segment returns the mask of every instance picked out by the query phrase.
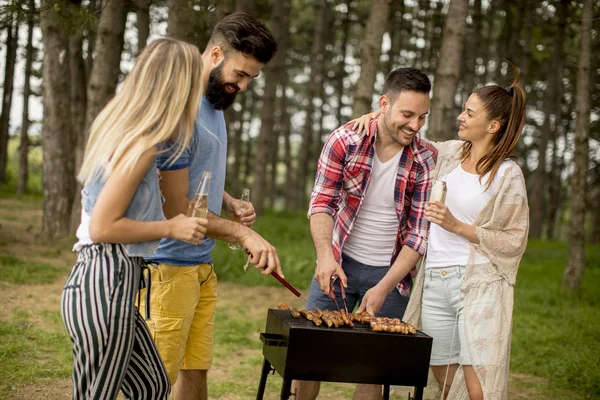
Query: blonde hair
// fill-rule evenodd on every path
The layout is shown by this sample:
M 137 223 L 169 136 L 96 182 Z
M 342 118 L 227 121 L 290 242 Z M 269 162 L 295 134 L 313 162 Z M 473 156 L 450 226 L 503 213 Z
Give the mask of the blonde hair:
M 123 82 L 122 88 L 97 116 L 91 126 L 82 166 L 77 179 L 84 184 L 89 183 L 95 176 L 105 179 L 117 168 L 132 169 L 144 152 L 166 142 L 177 149 L 168 161 L 172 162 L 177 159 L 189 144 L 193 134 L 193 125 L 199 108 L 202 91 L 201 77 L 202 65 L 200 53 L 195 46 L 175 39 L 166 38 L 153 41 L 138 56 L 134 67 Z

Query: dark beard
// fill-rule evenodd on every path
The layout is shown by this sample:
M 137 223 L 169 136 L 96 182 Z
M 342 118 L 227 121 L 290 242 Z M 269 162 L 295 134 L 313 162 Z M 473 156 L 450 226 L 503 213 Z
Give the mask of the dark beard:
M 224 110 L 230 107 L 234 102 L 238 92 L 239 92 L 239 88 L 232 93 L 226 92 L 225 87 L 226 83 L 223 78 L 222 68 L 224 63 L 223 61 L 219 66 L 215 67 L 209 74 L 208 85 L 205 92 L 205 96 L 214 108 L 218 110 Z

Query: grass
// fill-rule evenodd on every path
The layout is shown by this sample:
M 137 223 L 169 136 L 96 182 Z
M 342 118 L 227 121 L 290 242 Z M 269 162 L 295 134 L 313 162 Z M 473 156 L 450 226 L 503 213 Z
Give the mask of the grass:
M 0 325 L 0 365 L 0 399 L 7 393 L 12 385 L 34 382 L 39 379 L 48 378 L 58 378 L 69 376 L 72 367 L 71 350 L 71 344 L 65 333 L 60 331 L 47 332 L 32 326 L 29 320 L 29 314 L 23 311 L 16 311 L 10 321 L 3 321 Z
M 574 296 L 564 292 L 561 287 L 562 274 L 568 258 L 568 245 L 564 243 L 531 241 L 520 268 L 515 293 L 515 307 L 512 346 L 512 370 L 547 378 L 556 386 L 574 389 L 593 398 L 600 398 L 600 299 L 598 295 L 600 288 L 600 246 L 588 246 L 588 258 L 583 281 L 579 291 Z
M 562 273 L 568 258 L 568 244 L 557 242 L 530 241 L 517 278 L 512 346 L 511 387 L 517 399 L 600 399 L 600 254 L 600 246 L 588 246 L 588 262 L 580 290 L 574 295 L 567 295 L 561 288 Z M 42 244 L 36 242 L 41 214 L 41 201 L 32 199 L 19 200 L 0 197 L 0 302 L 4 303 L 0 311 L 0 398 L 63 398 L 62 393 L 54 397 L 44 394 L 58 382 L 67 387 L 71 366 L 70 342 L 64 330 L 58 309 L 60 291 L 72 264 L 71 241 Z M 264 329 L 266 309 L 292 297 L 275 279 L 262 275 L 252 268 L 243 273 L 245 254 L 227 249 L 226 243 L 219 243 L 213 255 L 220 282 L 220 299 L 216 313 L 215 332 L 215 359 L 210 377 L 209 396 L 215 399 L 249 399 L 255 397 L 262 360 L 258 333 Z M 305 213 L 266 212 L 254 228 L 277 247 L 286 278 L 305 293 L 314 272 L 314 254 Z M 352 386 L 329 383 L 323 387 L 323 399 L 351 398 Z M 267 398 L 276 398 L 282 380 L 277 376 L 268 378 Z M 18 388 L 35 388 L 31 395 L 19 395 Z
M 567 242 L 531 241 L 521 264 L 515 289 L 515 301 L 511 371 L 537 376 L 549 380 L 533 384 L 552 398 L 564 398 L 563 388 L 578 392 L 574 399 L 582 395 L 600 399 L 600 302 L 600 246 L 588 245 L 586 270 L 580 290 L 572 296 L 561 289 L 562 274 L 567 263 L 569 248 Z M 314 253 L 305 214 L 268 212 L 258 220 L 255 229 L 278 249 L 283 270 L 288 281 L 300 289 L 308 289 L 314 270 Z M 218 279 L 247 285 L 278 286 L 278 282 L 273 279 L 267 279 L 256 271 L 243 272 L 242 266 L 246 258 L 243 253 L 229 250 L 225 243 L 219 243 L 214 253 L 214 261 L 220 274 Z
M 60 269 L 48 264 L 29 260 L 25 260 L 12 256 L 0 256 L 0 281 L 16 284 L 24 285 L 49 283 L 53 282 L 64 274 L 64 269 Z

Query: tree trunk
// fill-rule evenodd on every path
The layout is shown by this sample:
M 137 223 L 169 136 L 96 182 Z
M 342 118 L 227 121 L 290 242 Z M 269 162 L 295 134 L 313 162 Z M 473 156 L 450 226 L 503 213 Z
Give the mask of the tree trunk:
M 345 69 L 349 34 L 351 23 L 350 19 L 351 3 L 347 2 L 347 11 L 343 14 L 341 22 L 341 31 L 340 56 L 338 59 L 336 79 L 332 84 L 336 86 L 337 94 L 337 122 L 338 126 L 344 123 L 343 111 L 344 103 L 343 99 L 345 95 L 344 88 L 344 81 L 347 74 Z
M 8 157 L 8 147 L 10 122 L 10 115 L 12 104 L 12 98 L 14 83 L 14 74 L 18 45 L 18 22 L 16 17 L 10 15 L 7 29 L 6 58 L 4 80 L 4 88 L 2 100 L 2 111 L 0 115 L 0 185 L 7 182 L 6 172 Z
M 137 19 L 138 40 L 138 44 L 137 53 L 139 54 L 146 46 L 150 31 L 150 13 L 149 15 L 150 0 L 135 0 Z
M 557 15 L 558 21 L 552 54 L 551 68 L 547 71 L 550 75 L 548 79 L 549 84 L 544 97 L 544 121 L 538 146 L 538 165 L 531 178 L 531 192 L 529 196 L 530 212 L 530 226 L 529 237 L 541 238 L 544 224 L 552 197 L 548 195 L 550 172 L 547 171 L 547 151 L 549 143 L 553 135 L 551 123 L 551 114 L 555 115 L 554 136 L 559 128 L 559 122 L 562 118 L 560 97 L 562 94 L 561 85 L 564 38 L 564 27 L 566 23 L 566 8 L 563 1 L 563 5 L 558 5 Z M 560 186 L 560 176 L 557 183 Z
M 241 180 L 244 187 L 248 187 L 250 178 L 252 176 L 253 168 L 253 143 L 250 134 L 253 120 L 258 101 L 256 93 L 252 90 L 245 92 L 245 94 L 247 105 L 247 113 L 242 118 L 242 125 L 247 133 L 247 139 L 244 144 L 242 140 L 243 148 L 243 176 Z
M 314 100 L 321 84 L 323 72 L 322 70 L 324 58 L 323 54 L 324 50 L 324 35 L 326 30 L 328 7 L 327 0 L 319 0 L 317 10 L 318 20 L 315 26 L 315 32 L 313 44 L 311 51 L 310 64 L 310 78 L 306 85 L 306 94 L 305 123 L 303 127 L 302 136 L 302 140 L 300 148 L 298 170 L 298 178 L 296 182 L 296 192 L 294 210 L 302 207 L 306 194 L 306 185 L 308 172 L 309 168 L 308 164 L 312 151 L 314 136 L 313 126 L 314 122 Z
M 284 159 L 286 160 L 285 167 L 285 182 L 283 192 L 285 208 L 287 210 L 291 209 L 295 206 L 294 202 L 297 174 L 294 173 L 295 171 L 291 146 L 291 119 L 287 108 L 288 102 L 285 85 L 284 86 L 282 96 L 280 100 L 281 118 L 282 134 L 284 141 Z M 287 77 L 287 71 L 283 71 L 287 78 Z M 289 82 L 286 78 L 283 82 Z
M 86 76 L 89 77 L 93 68 L 94 58 L 95 45 L 96 41 L 96 33 L 94 30 L 90 30 L 87 35 L 86 40 L 87 47 L 86 66 Z M 101 11 L 102 0 L 90 0 L 88 8 L 93 15 L 98 19 L 99 19 Z
M 275 3 L 271 19 L 271 25 L 275 38 L 280 41 L 279 45 L 282 50 L 277 52 L 272 60 L 265 68 L 265 83 L 261 119 L 261 127 L 256 146 L 256 156 L 254 160 L 254 182 L 252 190 L 252 203 L 258 216 L 263 213 L 265 201 L 267 184 L 267 165 L 270 158 L 277 149 L 277 142 L 273 147 L 274 139 L 275 109 L 277 87 L 282 76 L 281 72 L 285 67 L 285 49 L 287 45 L 281 43 L 281 39 L 286 36 L 289 29 L 288 17 L 290 8 L 290 4 L 289 0 L 280 0 Z
M 55 14 L 55 2 L 50 0 L 42 0 L 40 12 L 40 23 L 42 32 L 44 49 L 43 66 L 43 95 L 44 116 L 42 130 L 43 156 L 43 206 L 42 233 L 45 239 L 52 239 L 64 236 L 68 233 L 75 181 L 74 176 L 74 162 L 70 121 L 69 74 L 69 58 L 64 56 L 68 51 L 68 39 L 58 22 L 59 18 Z
M 371 9 L 371 13 L 369 19 L 366 24 L 366 31 L 362 42 L 360 54 L 360 76 L 357 82 L 354 101 L 352 111 L 352 117 L 355 118 L 371 111 L 372 107 L 373 88 L 379 63 L 383 35 L 387 28 L 389 9 L 390 11 L 390 0 L 374 0 Z
M 85 130 L 87 132 L 96 116 L 114 95 L 119 78 L 121 55 L 123 48 L 126 16 L 124 0 L 112 0 L 104 2 L 98 25 L 95 47 L 95 61 L 88 81 L 87 92 L 87 104 Z
M 485 41 L 488 46 L 487 58 L 484 81 L 490 81 L 494 80 L 494 77 L 499 68 L 497 65 L 491 68 L 490 63 L 491 60 L 497 60 L 499 51 L 499 39 L 496 34 L 498 28 L 496 22 L 500 23 L 500 18 L 497 17 L 499 1 L 493 1 L 489 4 L 485 19 L 487 23 L 486 37 Z
M 231 167 L 231 172 L 229 173 L 231 186 L 229 186 L 234 194 L 241 193 L 241 166 L 243 158 L 242 151 L 243 120 L 246 107 L 246 102 L 244 97 L 241 97 L 243 101 L 239 101 L 241 108 L 239 112 L 235 112 L 235 116 L 230 113 L 227 115 L 227 111 L 232 110 L 233 107 L 226 111 L 226 119 L 228 126 L 228 133 L 229 137 L 228 152 L 233 160 Z
M 469 44 L 463 48 L 464 60 L 463 86 L 465 96 L 468 97 L 473 91 L 476 84 L 476 76 L 477 58 L 483 56 L 480 52 L 479 42 L 481 44 L 482 26 L 481 0 L 475 0 L 472 10 L 472 25 L 466 29 L 467 34 L 465 39 Z
M 444 30 L 440 54 L 440 59 L 444 60 L 437 69 L 435 75 L 430 117 L 427 137 L 433 141 L 441 141 L 454 138 L 456 134 L 454 119 L 454 98 L 456 91 L 461 64 L 461 56 L 465 32 L 468 0 L 451 0 Z
M 579 289 L 585 266 L 585 248 L 586 182 L 588 167 L 589 153 L 590 92 L 589 88 L 590 78 L 590 65 L 592 14 L 592 0 L 585 0 L 584 4 L 580 34 L 581 38 L 581 46 L 577 76 L 576 109 L 575 164 L 575 170 L 571 182 L 571 198 L 570 243 L 570 259 L 563 276 L 563 287 L 573 291 Z
M 19 172 L 17 184 L 17 195 L 20 196 L 24 195 L 27 189 L 29 172 L 28 163 L 29 141 L 28 131 L 30 123 L 29 118 L 29 98 L 31 94 L 31 86 L 30 82 L 32 73 L 32 66 L 34 53 L 33 42 L 33 31 L 35 27 L 34 15 L 35 5 L 35 0 L 29 0 L 28 5 L 29 11 L 27 15 L 28 28 L 24 76 L 23 95 L 22 124 L 21 128 L 19 152 Z
M 190 43 L 195 44 L 195 29 L 197 16 L 192 7 L 193 3 L 188 0 L 167 0 L 168 10 L 168 17 L 167 36 Z
M 554 50 L 559 52 L 556 65 L 553 64 L 554 73 L 553 80 L 551 84 L 554 88 L 554 104 L 555 120 L 554 129 L 551 130 L 552 156 L 551 170 L 549 174 L 549 183 L 548 204 L 546 228 L 546 238 L 551 240 L 558 239 L 555 228 L 560 205 L 564 197 L 563 192 L 561 173 L 563 169 L 562 164 L 562 158 L 559 154 L 557 142 L 559 138 L 567 129 L 568 123 L 563 123 L 563 113 L 562 109 L 563 89 L 562 81 L 563 73 L 564 35 L 559 34 L 565 31 L 567 23 L 568 9 L 570 0 L 561 0 L 557 5 L 558 26 L 556 27 L 562 45 Z
M 82 51 L 83 41 L 83 36 L 78 37 L 73 35 L 69 39 L 70 96 L 71 120 L 71 129 L 75 151 L 75 173 L 77 174 L 83 161 L 85 146 L 88 137 L 85 127 L 85 121 L 87 101 L 86 93 L 87 79 L 85 73 L 86 69 Z M 79 225 L 81 214 L 81 185 L 76 183 L 72 210 L 71 215 L 70 231 L 74 233 Z

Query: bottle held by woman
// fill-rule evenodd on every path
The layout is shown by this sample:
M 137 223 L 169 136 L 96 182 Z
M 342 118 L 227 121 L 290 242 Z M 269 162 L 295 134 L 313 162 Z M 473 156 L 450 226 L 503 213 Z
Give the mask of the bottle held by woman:
M 167 399 L 170 391 L 170 382 L 144 320 L 135 307 L 136 296 L 141 284 L 151 287 L 151 283 L 143 280 L 144 258 L 152 256 L 162 238 L 167 237 L 201 243 L 206 231 L 207 219 L 179 215 L 169 220 L 164 219 L 155 158 L 158 152 L 173 145 L 180 153 L 189 145 L 202 91 L 200 78 L 202 66 L 200 55 L 195 46 L 173 39 L 160 39 L 149 44 L 137 58 L 135 66 L 125 79 L 121 89 L 99 114 L 92 124 L 83 162 L 78 178 L 83 185 L 81 223 L 77 231 L 78 241 L 73 248 L 78 252 L 77 261 L 68 278 L 62 293 L 61 308 L 63 320 L 73 345 L 74 366 L 73 375 L 73 399 L 115 399 L 120 390 L 127 398 L 144 399 Z
M 420 262 L 417 275 L 413 282 L 413 289 L 403 320 L 420 328 L 434 339 L 430 364 L 444 399 L 507 399 L 514 292 L 514 286 L 520 261 L 526 248 L 529 223 L 529 214 L 524 177 L 519 166 L 510 156 L 520 139 L 525 120 L 525 92 L 519 84 L 519 73 L 515 70 L 515 79 L 507 89 L 493 84 L 480 88 L 469 97 L 462 112 L 458 117 L 459 126 L 458 135 L 461 140 L 436 143 L 438 159 L 432 178 L 446 182 L 445 202 L 439 200 L 435 187 L 424 215 L 430 223 L 427 252 Z M 356 123 L 359 128 L 372 118 L 372 114 L 359 118 Z

